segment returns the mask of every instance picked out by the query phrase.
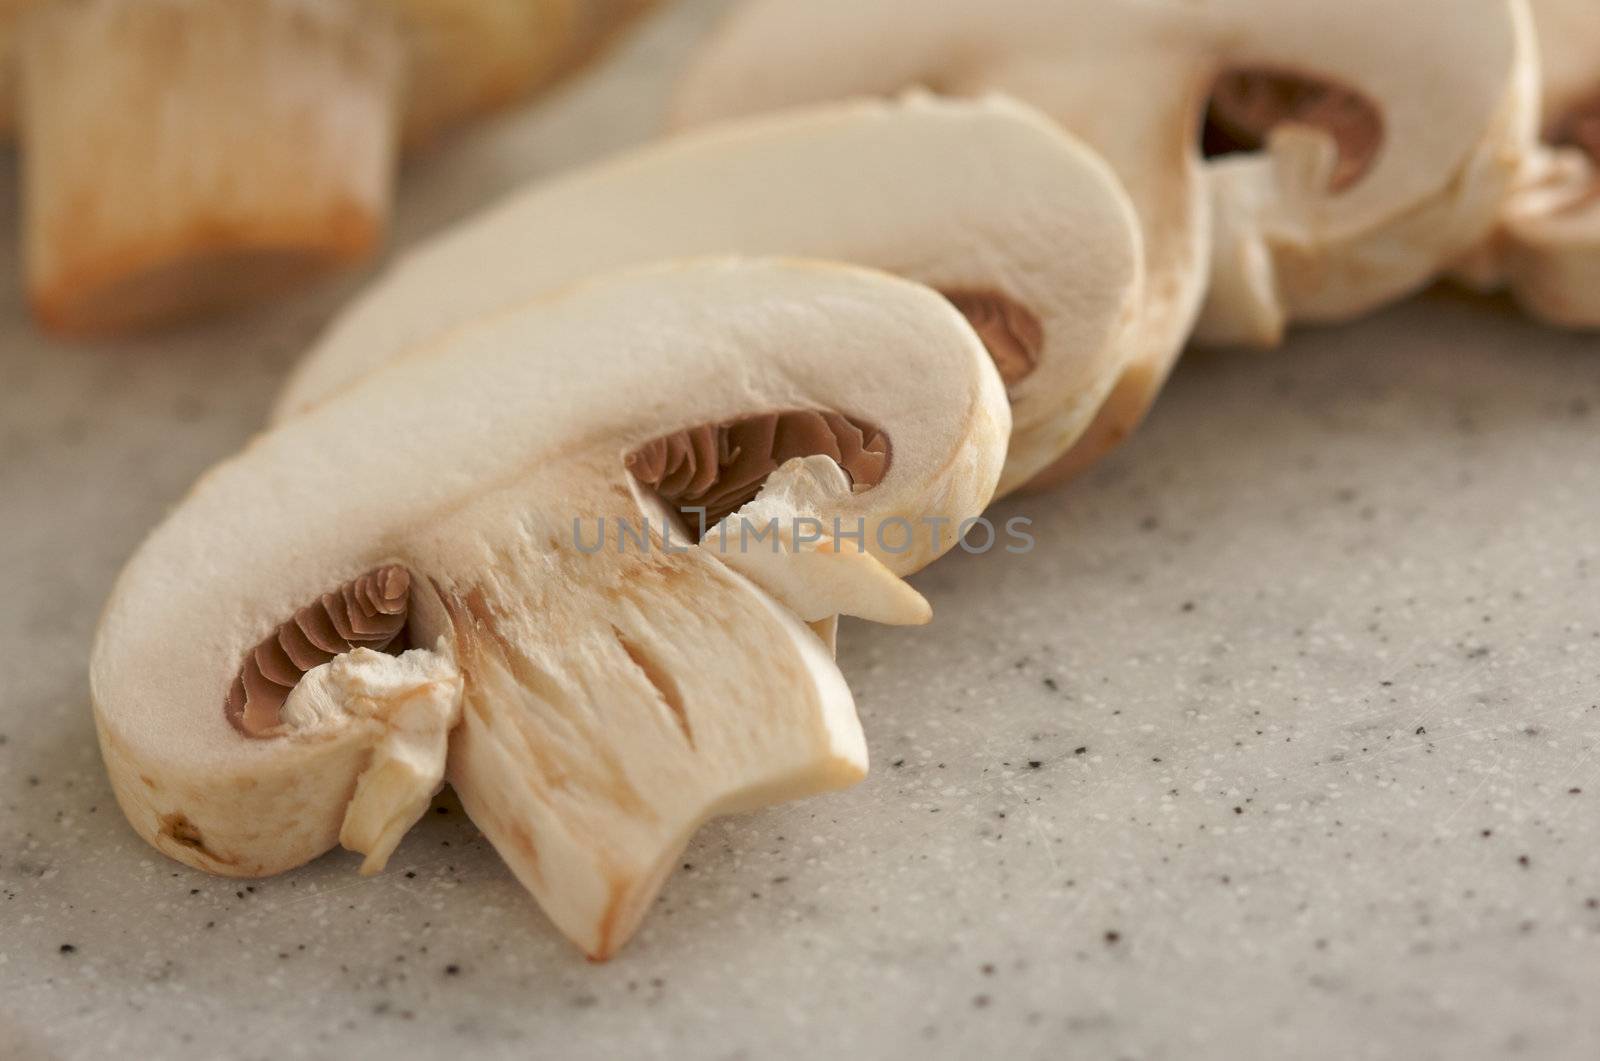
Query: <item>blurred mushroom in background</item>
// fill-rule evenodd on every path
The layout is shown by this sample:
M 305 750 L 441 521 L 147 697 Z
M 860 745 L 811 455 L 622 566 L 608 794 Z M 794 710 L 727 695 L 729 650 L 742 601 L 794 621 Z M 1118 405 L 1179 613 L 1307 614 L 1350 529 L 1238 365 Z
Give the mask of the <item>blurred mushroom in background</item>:
M 271 296 L 330 269 L 362 261 L 383 244 L 400 152 L 430 145 L 450 129 L 528 97 L 589 60 L 652 0 L 0 0 L 0 132 L 16 127 L 22 159 L 24 269 L 30 304 L 43 328 L 65 336 L 111 336 L 147 330 Z

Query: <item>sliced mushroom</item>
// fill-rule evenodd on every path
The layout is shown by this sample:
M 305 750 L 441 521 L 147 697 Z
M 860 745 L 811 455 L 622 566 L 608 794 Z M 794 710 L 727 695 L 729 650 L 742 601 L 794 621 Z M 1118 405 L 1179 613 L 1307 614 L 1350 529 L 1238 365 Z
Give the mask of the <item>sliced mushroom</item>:
M 1593 0 L 1533 0 L 1531 5 L 1537 25 L 1542 72 L 1544 146 L 1532 157 L 1514 197 L 1506 204 L 1498 231 L 1464 263 L 1460 276 L 1483 290 L 1508 287 L 1527 311 L 1551 323 L 1574 328 L 1600 329 L 1600 5 Z
M 30 297 L 43 326 L 61 334 L 100 335 L 136 331 L 267 297 L 322 271 L 368 258 L 386 233 L 399 145 L 429 144 L 448 128 L 514 101 L 579 65 L 652 1 L 633 0 L 0 0 L 0 129 L 9 122 L 10 26 L 21 23 L 16 52 L 26 184 L 25 253 Z
M 844 786 L 862 777 L 867 756 L 847 689 L 824 645 L 798 616 L 855 611 L 923 621 L 927 606 L 899 580 L 955 543 L 920 529 L 904 549 L 896 521 L 971 519 L 987 504 L 999 476 L 1010 419 L 1002 384 L 969 325 L 933 291 L 883 274 L 824 264 L 721 259 L 616 275 L 463 325 L 426 352 L 378 371 L 330 402 L 285 422 L 207 475 L 126 566 L 102 621 L 90 673 L 102 748 L 119 801 L 138 833 L 171 857 L 213 872 L 250 877 L 291 869 L 343 841 L 377 871 L 445 773 L 475 821 L 563 932 L 597 959 L 611 955 L 632 933 L 690 834 L 708 817 Z M 684 535 L 659 487 L 639 478 L 658 439 L 809 411 L 871 427 L 882 460 L 861 460 L 850 432 L 813 437 L 863 477 L 858 482 L 826 456 L 788 460 L 749 505 L 753 518 L 806 519 L 805 548 L 749 561 Z M 403 594 L 403 642 L 387 640 Z
M 890 93 L 914 83 L 955 95 L 999 89 L 1036 104 L 1105 155 L 1125 182 L 1143 221 L 1149 282 L 1139 352 L 1090 433 L 1056 472 L 1075 472 L 1126 435 L 1145 413 L 1197 321 L 1210 270 L 1217 273 L 1204 321 L 1207 337 L 1273 342 L 1287 319 L 1332 319 L 1355 314 L 1416 287 L 1486 231 L 1519 161 L 1530 102 L 1518 84 L 1529 54 L 1519 0 L 1352 0 L 1197 0 L 1182 4 L 1127 0 L 1010 0 L 980 5 L 958 0 L 750 0 L 733 14 L 693 67 L 676 104 L 677 124 L 690 125 L 843 96 Z M 1330 136 L 1294 126 L 1272 135 L 1265 156 L 1223 159 L 1204 167 L 1197 147 L 1207 99 L 1220 76 L 1239 70 L 1297 74 L 1338 85 L 1370 102 L 1383 123 L 1383 142 L 1360 177 L 1335 191 L 1338 155 Z M 1215 241 L 1206 238 L 1213 208 L 1217 214 Z
M 1085 429 L 1130 354 L 1141 276 L 1136 219 L 1114 176 L 1103 162 L 1030 109 L 1006 100 L 940 101 L 924 95 L 894 102 L 867 101 L 777 116 L 683 136 L 523 192 L 408 256 L 339 320 L 294 374 L 278 407 L 282 417 L 307 408 L 456 323 L 617 266 L 688 254 L 719 252 L 786 253 L 854 262 L 899 273 L 938 288 L 972 320 L 999 364 L 1013 398 L 1015 426 L 1002 492 L 1026 480 L 1061 456 Z

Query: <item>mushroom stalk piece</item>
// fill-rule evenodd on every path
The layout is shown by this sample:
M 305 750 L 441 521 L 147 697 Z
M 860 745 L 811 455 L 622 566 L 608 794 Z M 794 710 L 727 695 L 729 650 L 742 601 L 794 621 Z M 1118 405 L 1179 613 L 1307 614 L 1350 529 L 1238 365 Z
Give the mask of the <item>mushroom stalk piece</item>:
M 692 125 L 843 96 L 890 93 L 915 83 L 957 96 L 995 89 L 1029 100 L 1105 155 L 1126 185 L 1143 223 L 1148 281 L 1139 350 L 1094 427 L 1056 472 L 1076 472 L 1126 435 L 1143 416 L 1198 320 L 1213 270 L 1216 288 L 1204 315 L 1209 336 L 1270 343 L 1290 318 L 1331 319 L 1358 313 L 1415 289 L 1488 230 L 1528 140 L 1527 27 L 1521 0 L 1352 0 L 1195 0 L 1181 4 L 1128 0 L 1004 0 L 979 6 L 962 0 L 752 0 L 737 8 L 694 65 L 674 107 L 677 125 Z M 1369 102 L 1381 124 L 1382 142 L 1358 177 L 1339 173 L 1337 148 L 1326 133 L 1301 128 L 1270 138 L 1265 156 L 1205 166 L 1197 148 L 1206 101 L 1220 76 L 1237 69 L 1290 72 L 1336 84 Z
M 1528 163 L 1518 189 L 1504 208 L 1498 232 L 1463 263 L 1459 276 L 1480 289 L 1508 288 L 1529 313 L 1551 323 L 1571 328 L 1600 329 L 1600 4 L 1593 0 L 1533 0 L 1531 6 L 1538 30 L 1544 112 L 1543 145 Z
M 682 136 L 526 190 L 409 255 L 368 291 L 333 327 L 296 370 L 278 404 L 279 419 L 303 411 L 459 322 L 616 267 L 693 253 L 785 253 L 858 263 L 891 271 L 937 288 L 973 321 L 999 366 L 1013 400 L 1014 430 L 1000 492 L 1009 491 L 1058 459 L 1083 434 L 1130 355 L 1142 278 L 1136 218 L 1118 182 L 1105 163 L 1029 107 L 998 98 L 956 102 L 921 95 L 894 102 L 865 101 L 746 121 Z
M 923 622 L 928 608 L 900 580 L 954 544 L 914 520 L 962 521 L 982 512 L 999 477 L 1010 420 L 1002 383 L 968 323 L 932 290 L 881 274 L 834 265 L 720 258 L 604 277 L 560 295 L 479 318 L 268 433 L 206 476 L 128 564 L 109 603 L 95 646 L 90 679 L 102 748 L 120 804 L 138 833 L 169 856 L 213 872 L 250 877 L 287 870 L 344 841 L 379 867 L 442 776 L 560 930 L 595 958 L 607 958 L 631 935 L 689 836 L 708 817 L 849 785 L 866 771 L 866 751 L 845 683 L 805 616 L 845 611 Z M 806 547 L 781 551 L 770 537 L 728 553 L 722 536 L 698 545 L 673 514 L 668 498 L 763 468 L 767 455 L 783 459 L 744 508 L 756 530 L 804 518 Z
M 430 145 L 450 128 L 518 100 L 578 67 L 651 5 L 653 0 L 0 0 L 0 133 L 10 130 L 13 80 L 21 85 L 20 117 L 27 182 L 25 252 L 30 295 L 44 327 L 66 335 L 118 334 L 146 329 L 274 294 L 321 272 L 370 257 L 386 232 L 398 151 Z
M 29 296 L 43 325 L 68 335 L 118 333 L 161 324 L 199 310 L 230 306 L 280 289 L 310 272 L 364 258 L 380 242 L 391 199 L 402 66 L 401 43 L 383 12 L 350 0 L 59 0 L 27 19 L 20 51 L 25 210 L 24 253 Z

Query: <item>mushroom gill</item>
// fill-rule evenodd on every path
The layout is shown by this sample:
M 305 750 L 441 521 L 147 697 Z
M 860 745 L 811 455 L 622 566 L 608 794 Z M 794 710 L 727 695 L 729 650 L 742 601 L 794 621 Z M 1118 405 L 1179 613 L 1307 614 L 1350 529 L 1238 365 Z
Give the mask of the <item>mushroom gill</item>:
M 245 737 L 273 737 L 281 723 L 281 711 L 292 690 L 308 671 L 358 647 L 390 652 L 403 646 L 403 634 L 409 611 L 410 572 L 400 565 L 387 565 L 372 570 L 319 597 L 282 623 L 248 654 L 225 700 L 225 716 Z
M 706 531 L 756 497 L 768 476 L 791 459 L 819 455 L 829 457 L 843 469 L 857 492 L 881 483 L 891 460 L 890 439 L 876 427 L 837 413 L 805 410 L 765 414 L 719 425 L 702 425 L 658 438 L 626 455 L 625 464 L 638 483 L 651 488 L 682 515 L 688 525 Z
M 973 290 L 946 290 L 941 292 L 968 320 L 990 354 L 1008 390 L 1032 373 L 1039 363 L 1045 337 L 1040 319 L 1019 302 L 995 291 Z
M 1384 122 L 1376 106 L 1356 92 L 1336 84 L 1284 71 L 1261 68 L 1245 68 L 1226 71 L 1214 84 L 1203 137 L 1203 149 L 1207 157 L 1262 150 L 1272 130 L 1281 124 L 1308 126 L 1329 133 L 1338 148 L 1338 161 L 1333 172 L 1329 190 L 1336 194 L 1354 186 L 1370 169 L 1384 140 Z

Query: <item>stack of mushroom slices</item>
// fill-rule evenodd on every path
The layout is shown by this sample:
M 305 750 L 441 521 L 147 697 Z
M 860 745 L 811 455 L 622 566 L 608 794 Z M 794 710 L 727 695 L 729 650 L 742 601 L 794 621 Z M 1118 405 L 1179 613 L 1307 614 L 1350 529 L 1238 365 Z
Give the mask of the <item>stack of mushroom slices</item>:
M 138 832 L 167 855 L 212 872 L 251 877 L 290 869 L 343 842 L 379 871 L 443 779 L 562 932 L 595 958 L 608 957 L 632 934 L 690 835 L 708 817 L 845 786 L 863 777 L 868 758 L 848 690 L 823 641 L 802 621 L 845 613 L 910 624 L 928 619 L 928 604 L 901 580 L 954 544 L 952 536 L 882 526 L 927 516 L 948 527 L 981 514 L 999 479 L 1011 420 L 1002 381 L 971 327 L 942 296 L 915 283 L 844 265 L 717 258 L 610 275 L 554 298 L 476 321 L 281 425 L 208 474 L 127 565 L 110 602 L 95 648 L 91 679 L 102 748 L 119 802 Z M 785 547 L 754 564 L 757 582 L 723 561 L 730 548 L 686 539 L 666 491 L 729 480 L 717 497 L 777 529 Z M 865 549 L 833 539 L 834 527 L 861 532 Z
M 611 269 L 689 255 L 724 253 L 792 255 L 849 262 L 893 272 L 939 290 L 967 315 L 991 352 L 1013 401 L 1015 423 L 1001 493 L 1046 473 L 1086 431 L 1107 393 L 1137 352 L 1137 324 L 1144 291 L 1136 216 L 1114 175 L 1102 160 L 1035 110 L 1008 99 L 943 100 L 915 93 L 898 101 L 844 103 L 768 116 L 685 134 L 529 189 L 408 255 L 349 309 L 295 371 L 277 407 L 278 421 L 305 410 L 443 331 Z
M 15 105 L 25 176 L 23 241 L 28 295 L 41 325 L 58 334 L 116 336 L 270 296 L 326 269 L 366 259 L 381 243 L 388 223 L 398 153 L 436 141 L 445 131 L 522 98 L 581 64 L 652 0 L 8 0 L 0 6 L 0 85 L 17 84 L 18 100 L 0 94 L 0 131 L 10 130 Z
M 981 5 L 957 0 L 751 0 L 738 6 L 693 64 L 675 105 L 676 124 L 687 127 L 784 107 L 926 85 L 956 96 L 998 90 L 1034 104 L 1106 157 L 1128 189 L 1141 220 L 1149 279 L 1136 356 L 1061 473 L 1078 472 L 1126 437 L 1140 422 L 1190 337 L 1218 343 L 1277 344 L 1289 322 L 1347 320 L 1417 290 L 1489 235 L 1531 143 L 1535 96 L 1526 74 L 1535 58 L 1522 0 L 1202 0 L 1180 4 L 1124 0 L 1001 0 Z M 1230 79 L 1285 78 L 1336 88 L 1348 102 L 1331 127 L 1314 115 L 1275 109 L 1256 152 L 1205 161 L 1199 143 L 1207 99 Z
M 171 856 L 216 872 L 252 875 L 294 867 L 341 841 L 379 870 L 446 772 L 471 815 L 560 927 L 593 956 L 607 956 L 629 936 L 689 833 L 709 815 L 841 785 L 861 775 L 865 754 L 829 651 L 838 614 L 903 624 L 927 621 L 929 606 L 900 580 L 955 544 L 952 528 L 980 514 L 996 490 L 1027 482 L 1069 450 L 1124 367 L 1143 280 L 1134 212 L 1107 165 L 1037 113 L 1009 100 L 943 101 L 920 97 L 822 108 L 680 138 L 523 194 L 409 257 L 336 325 L 287 390 L 276 427 L 245 455 L 212 474 L 131 563 L 106 618 L 93 669 L 103 748 L 122 804 L 141 834 Z M 704 264 L 615 273 L 654 260 L 723 252 L 800 255 L 894 270 L 926 286 L 837 265 Z M 241 498 L 269 491 L 293 525 L 265 535 Z M 428 425 L 395 448 L 352 426 L 377 419 Z M 197 651 L 174 660 L 163 652 L 180 626 Z M 686 553 L 683 540 L 732 512 Z M 652 547 L 641 553 L 636 531 L 649 518 Z M 777 545 L 744 537 L 776 525 Z

